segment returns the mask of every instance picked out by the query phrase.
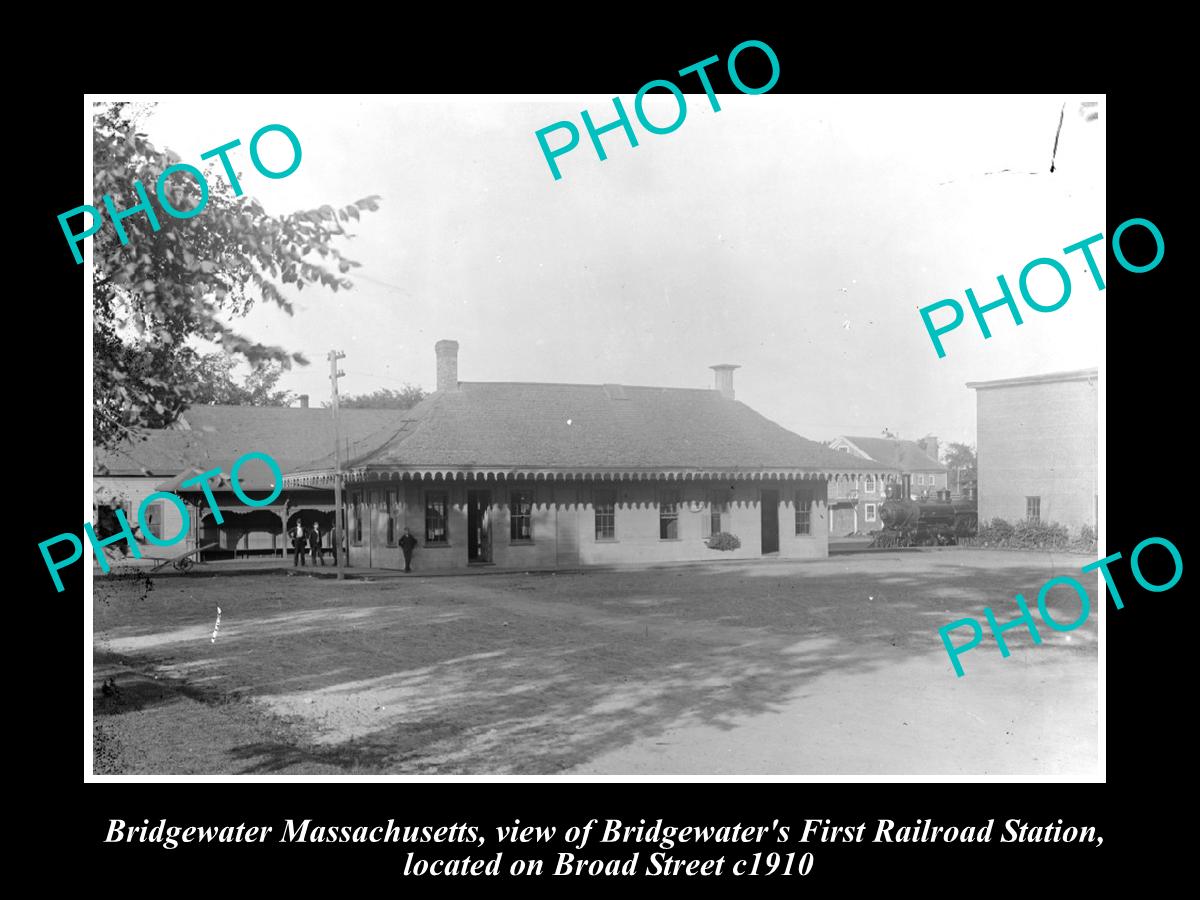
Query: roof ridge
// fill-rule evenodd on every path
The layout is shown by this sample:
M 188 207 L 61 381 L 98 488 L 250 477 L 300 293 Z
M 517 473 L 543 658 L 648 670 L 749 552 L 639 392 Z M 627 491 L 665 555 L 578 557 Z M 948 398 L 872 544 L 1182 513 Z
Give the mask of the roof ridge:
M 650 470 L 698 469 L 711 470 L 776 468 L 831 471 L 895 471 L 895 464 L 841 454 L 788 428 L 741 401 L 724 399 L 718 391 L 698 387 L 622 386 L 629 402 L 612 402 L 610 385 L 534 382 L 464 382 L 462 390 L 435 392 L 408 410 L 357 410 L 343 417 L 339 436 L 342 458 L 348 466 L 446 469 L 479 466 L 482 459 L 497 468 L 602 468 Z M 162 433 L 136 453 L 153 472 L 230 458 L 250 447 L 272 455 L 286 471 L 333 469 L 333 419 L 314 409 L 311 415 L 280 412 L 261 415 L 263 408 L 245 407 L 237 413 L 216 406 L 195 411 L 198 431 Z M 121 469 L 136 468 L 121 458 Z
M 719 396 L 719 392 L 711 388 L 681 387 L 674 387 L 658 385 L 640 385 L 617 382 L 593 383 L 557 382 L 507 381 L 460 381 L 458 386 L 515 386 L 593 388 L 602 390 L 608 385 L 616 385 L 629 389 L 684 391 L 688 391 Z
M 190 406 L 178 417 L 177 421 L 185 418 L 188 414 L 198 410 L 245 410 L 260 413 L 267 411 L 312 412 L 329 412 L 329 408 L 322 406 L 311 406 L 307 407 L 243 404 L 195 404 Z M 401 411 L 392 407 L 375 407 L 339 406 L 339 412 L 378 412 Z M 170 424 L 162 429 L 149 429 L 154 430 L 171 429 Z

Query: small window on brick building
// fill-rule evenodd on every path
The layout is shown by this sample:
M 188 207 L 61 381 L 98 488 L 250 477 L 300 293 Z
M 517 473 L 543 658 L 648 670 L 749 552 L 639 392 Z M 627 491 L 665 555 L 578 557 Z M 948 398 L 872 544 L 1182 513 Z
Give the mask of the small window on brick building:
M 865 504 L 865 522 L 874 522 L 878 519 L 876 513 L 877 509 L 876 504 L 872 503 Z
M 1040 496 L 1026 496 L 1026 518 L 1031 521 L 1036 522 L 1040 521 Z

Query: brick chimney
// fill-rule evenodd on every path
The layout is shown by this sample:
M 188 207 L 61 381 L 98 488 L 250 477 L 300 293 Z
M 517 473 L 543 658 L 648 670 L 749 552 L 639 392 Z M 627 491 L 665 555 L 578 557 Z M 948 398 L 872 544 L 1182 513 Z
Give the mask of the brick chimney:
M 931 435 L 927 435 L 918 442 L 918 444 L 926 454 L 936 461 L 939 461 L 939 442 L 936 436 Z
M 300 408 L 305 409 L 309 408 L 309 399 L 310 399 L 308 394 L 300 394 L 299 397 Z
M 436 391 L 458 391 L 458 370 L 457 366 L 459 345 L 457 341 L 451 340 L 440 340 L 435 345 L 435 351 L 437 359 Z
M 741 366 L 733 364 L 720 364 L 709 367 L 715 372 L 715 379 L 714 390 L 718 391 L 724 399 L 733 400 L 735 396 L 733 385 L 733 371 Z

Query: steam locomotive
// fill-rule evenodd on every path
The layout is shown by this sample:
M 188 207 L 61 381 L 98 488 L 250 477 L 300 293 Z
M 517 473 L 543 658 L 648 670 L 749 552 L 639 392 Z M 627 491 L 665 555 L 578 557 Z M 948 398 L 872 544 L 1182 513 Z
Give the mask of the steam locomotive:
M 935 499 L 912 500 L 906 490 L 907 480 L 887 485 L 887 498 L 881 505 L 879 515 L 885 527 L 876 533 L 870 546 L 879 547 L 950 545 L 958 543 L 961 538 L 975 536 L 977 528 L 977 504 L 974 488 L 968 489 L 961 499 L 952 500 L 950 490 L 937 490 Z

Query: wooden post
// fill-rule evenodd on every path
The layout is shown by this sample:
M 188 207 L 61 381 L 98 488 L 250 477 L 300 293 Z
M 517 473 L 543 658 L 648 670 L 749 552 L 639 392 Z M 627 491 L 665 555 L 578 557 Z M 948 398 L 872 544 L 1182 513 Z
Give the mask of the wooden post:
M 332 350 L 327 354 L 330 362 L 332 398 L 331 406 L 334 426 L 335 466 L 334 486 L 335 496 L 334 540 L 335 554 L 336 578 L 341 581 L 345 578 L 344 567 L 346 562 L 344 558 L 349 550 L 342 542 L 342 512 L 343 508 L 342 487 L 341 454 L 338 413 L 339 407 L 338 379 L 345 374 L 337 368 L 337 360 L 345 357 L 344 353 Z

